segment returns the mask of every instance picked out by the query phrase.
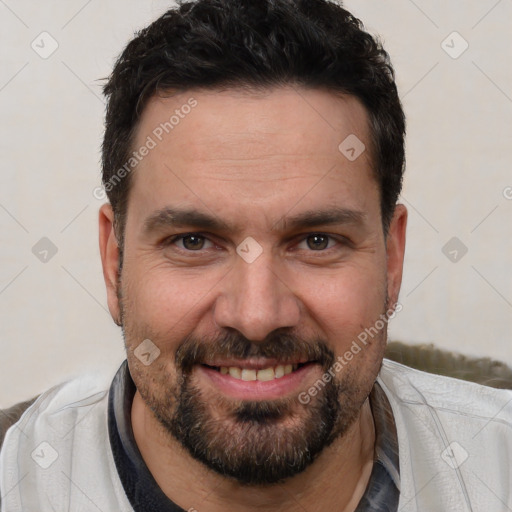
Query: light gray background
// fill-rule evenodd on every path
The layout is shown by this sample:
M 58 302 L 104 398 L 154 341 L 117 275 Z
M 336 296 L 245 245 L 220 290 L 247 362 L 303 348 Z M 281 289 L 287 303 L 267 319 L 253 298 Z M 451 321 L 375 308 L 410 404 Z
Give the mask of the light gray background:
M 37 2 L 26 0 L 0 0 L 0 24 L 2 63 L 0 70 L 0 160 L 2 165 L 0 195 L 1 262 L 0 267 L 0 407 L 30 397 L 67 378 L 90 369 L 110 377 L 124 357 L 121 333 L 108 314 L 97 241 L 97 212 L 101 203 L 91 193 L 100 183 L 100 153 L 104 108 L 99 79 L 108 76 L 115 58 L 135 32 L 166 10 L 171 2 L 131 0 L 50 0 Z M 345 4 L 374 33 L 379 33 L 392 58 L 408 120 L 407 170 L 402 198 L 410 213 L 404 277 L 401 295 L 403 310 L 390 324 L 390 338 L 415 343 L 428 342 L 466 354 L 491 356 L 512 363 L 512 170 L 511 122 L 512 118 L 512 50 L 510 41 L 512 6 L 511 0 L 454 1 L 350 1 Z M 31 250 L 42 237 L 48 237 L 59 251 L 44 264 Z M 464 257 L 459 247 L 456 262 L 451 261 L 441 249 L 454 236 L 469 249 Z M 49 36 L 39 35 L 46 30 L 58 44 L 57 50 L 45 60 L 31 47 L 32 41 L 40 53 L 51 48 Z M 466 41 L 469 46 L 459 57 Z

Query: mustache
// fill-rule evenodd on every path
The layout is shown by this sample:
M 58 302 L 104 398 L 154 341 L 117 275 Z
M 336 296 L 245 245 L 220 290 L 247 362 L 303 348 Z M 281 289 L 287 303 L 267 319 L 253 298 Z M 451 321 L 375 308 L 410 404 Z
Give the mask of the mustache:
M 200 338 L 190 335 L 186 337 L 178 348 L 175 355 L 175 364 L 185 373 L 189 373 L 194 365 L 207 363 L 217 357 L 222 358 L 244 359 L 252 357 L 258 357 L 290 361 L 301 359 L 318 363 L 327 371 L 335 362 L 335 354 L 321 337 L 316 337 L 312 340 L 308 340 L 301 336 L 276 330 L 260 342 L 251 341 L 236 331 L 231 331 L 209 339 Z

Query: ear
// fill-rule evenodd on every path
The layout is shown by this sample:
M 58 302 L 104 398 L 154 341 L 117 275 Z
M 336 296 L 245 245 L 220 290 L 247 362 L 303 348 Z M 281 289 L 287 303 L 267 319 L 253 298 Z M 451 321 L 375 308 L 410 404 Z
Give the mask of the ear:
M 102 206 L 99 211 L 99 243 L 103 272 L 107 293 L 107 297 L 109 310 L 114 321 L 118 325 L 120 325 L 120 310 L 117 289 L 119 261 L 119 248 L 114 229 L 114 215 L 111 205 L 107 203 Z
M 402 280 L 404 253 L 405 253 L 406 231 L 408 213 L 406 207 L 402 204 L 397 204 L 389 228 L 386 240 L 387 266 L 388 292 L 389 301 L 391 305 L 397 302 Z

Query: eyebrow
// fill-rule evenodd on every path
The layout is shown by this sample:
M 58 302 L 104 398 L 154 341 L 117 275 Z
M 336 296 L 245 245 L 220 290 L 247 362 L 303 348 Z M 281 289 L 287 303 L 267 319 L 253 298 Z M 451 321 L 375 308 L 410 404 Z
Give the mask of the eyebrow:
M 190 227 L 221 232 L 237 232 L 241 229 L 210 214 L 194 209 L 166 207 L 156 211 L 146 218 L 144 222 L 143 233 L 150 234 L 171 227 Z M 363 224 L 366 217 L 365 212 L 339 207 L 333 207 L 322 210 L 309 210 L 293 216 L 284 216 L 271 227 L 272 232 L 291 230 L 302 228 L 310 228 L 323 225 L 344 225 L 348 224 L 357 225 Z

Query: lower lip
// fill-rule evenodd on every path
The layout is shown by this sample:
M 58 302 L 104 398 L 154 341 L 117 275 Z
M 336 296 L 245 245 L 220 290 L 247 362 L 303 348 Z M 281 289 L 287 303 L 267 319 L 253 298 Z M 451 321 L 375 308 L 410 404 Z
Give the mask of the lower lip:
M 245 400 L 265 400 L 283 398 L 293 393 L 298 394 L 303 386 L 304 382 L 311 379 L 312 375 L 320 369 L 319 365 L 314 363 L 304 365 L 291 373 L 279 378 L 268 381 L 245 381 L 232 377 L 228 374 L 222 374 L 218 371 L 202 365 L 195 366 L 200 380 L 205 380 L 217 390 L 233 398 Z

